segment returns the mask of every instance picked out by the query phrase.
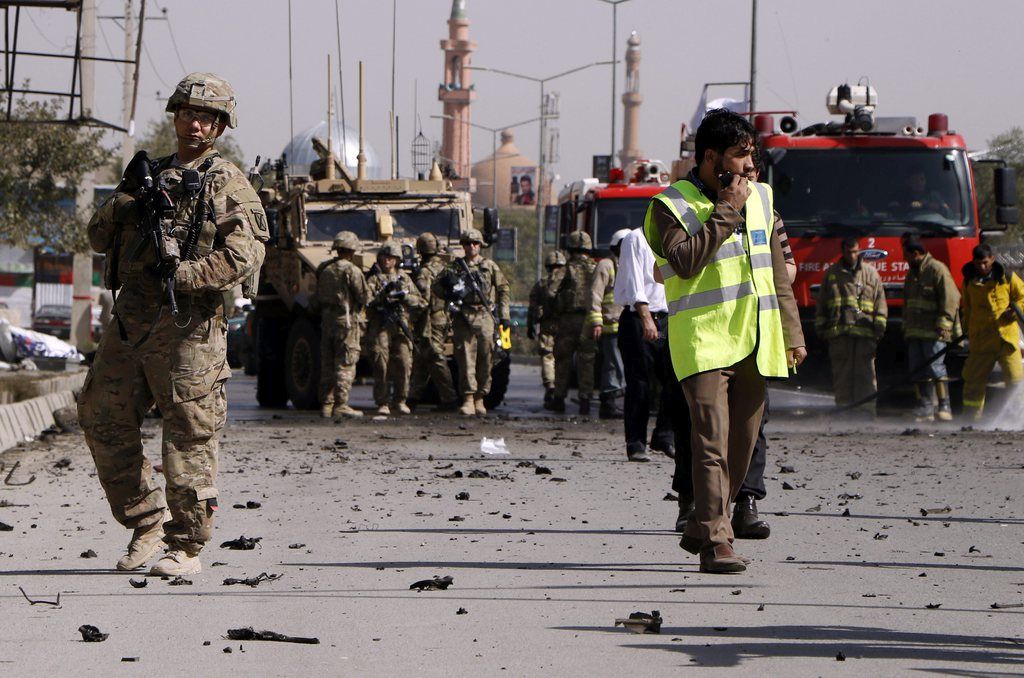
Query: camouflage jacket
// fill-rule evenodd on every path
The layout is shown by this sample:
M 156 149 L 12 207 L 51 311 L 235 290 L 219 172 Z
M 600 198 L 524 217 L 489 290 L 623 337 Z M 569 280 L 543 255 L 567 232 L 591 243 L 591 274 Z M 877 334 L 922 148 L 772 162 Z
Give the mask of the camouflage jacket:
M 929 340 L 934 341 L 938 339 L 940 332 L 949 333 L 953 336 L 959 335 L 959 327 L 954 332 L 954 325 L 958 325 L 957 313 L 960 301 L 960 293 L 947 266 L 927 253 L 919 267 L 909 269 L 904 283 L 903 296 L 904 303 L 903 316 L 903 331 L 906 339 Z
M 175 275 L 175 291 L 212 304 L 218 304 L 223 294 L 242 284 L 244 294 L 254 294 L 258 284 L 258 274 L 265 255 L 264 243 L 269 239 L 266 216 L 259 199 L 246 177 L 238 168 L 211 149 L 192 162 L 181 165 L 174 164 L 175 156 L 158 158 L 154 171 L 154 179 L 165 183 L 175 209 L 164 225 L 183 247 L 199 198 L 187 196 L 181 182 L 182 170 L 199 169 L 208 159 L 212 163 L 205 172 L 208 217 L 201 226 L 197 245 L 186 261 L 181 262 Z M 157 299 L 163 294 L 162 283 L 153 268 L 157 255 L 147 233 L 140 227 L 141 219 L 136 199 L 120 184 L 115 192 L 101 204 L 88 225 L 89 240 L 93 250 L 107 255 L 103 282 L 108 289 L 120 288 L 143 297 Z
M 530 292 L 527 322 L 528 325 L 540 324 L 540 333 L 545 334 L 554 334 L 554 322 L 557 316 L 555 306 L 556 294 L 564 273 L 564 267 L 560 266 L 552 269 L 547 275 L 536 282 Z
M 489 313 L 492 307 L 495 311 L 496 316 L 499 321 L 507 321 L 510 317 L 510 285 L 498 265 L 493 261 L 479 256 L 474 262 L 466 262 L 471 275 L 478 285 L 489 308 L 485 308 L 480 299 L 474 294 L 470 293 L 463 302 L 463 314 L 472 315 L 484 312 Z M 461 277 L 465 274 L 462 264 L 457 260 L 449 264 L 446 270 L 452 275 Z M 438 289 L 439 285 L 435 281 L 434 292 L 443 298 L 445 293 L 443 289 Z M 460 260 L 465 261 L 464 257 Z
M 318 268 L 317 283 L 317 299 L 325 317 L 342 319 L 346 325 L 354 319 L 358 321 L 368 300 L 367 282 L 363 273 L 352 261 L 336 258 L 327 261 Z
M 387 318 L 386 312 L 390 310 L 395 312 L 402 321 L 408 324 L 411 312 L 425 307 L 425 302 L 418 289 L 407 272 L 403 270 L 397 270 L 390 274 L 379 272 L 371 276 L 367 281 L 368 315 L 371 323 L 384 323 Z M 392 290 L 402 290 L 406 294 L 399 299 L 391 299 L 386 290 L 390 284 Z

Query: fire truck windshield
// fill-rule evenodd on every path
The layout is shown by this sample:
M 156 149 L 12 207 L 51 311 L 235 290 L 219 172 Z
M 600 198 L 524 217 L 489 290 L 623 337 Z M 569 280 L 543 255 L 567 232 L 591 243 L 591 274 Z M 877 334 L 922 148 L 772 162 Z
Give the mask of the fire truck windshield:
M 973 229 L 973 212 L 970 199 L 967 160 L 963 150 L 937 149 L 852 148 L 848 149 L 790 149 L 774 155 L 768 178 L 774 189 L 775 205 L 791 236 L 842 234 L 863 235 L 868 234 L 897 235 L 909 230 L 926 235 L 968 235 Z
M 595 200 L 591 222 L 595 248 L 606 249 L 612 236 L 616 231 L 624 228 L 634 229 L 643 227 L 645 217 L 650 198 L 630 198 L 606 199 Z

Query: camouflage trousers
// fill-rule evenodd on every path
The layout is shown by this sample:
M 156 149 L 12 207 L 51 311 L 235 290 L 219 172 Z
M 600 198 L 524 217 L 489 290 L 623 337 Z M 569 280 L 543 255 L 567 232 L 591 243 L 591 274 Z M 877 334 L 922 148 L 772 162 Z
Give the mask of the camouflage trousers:
M 201 313 L 188 299 L 179 302 L 188 321 L 182 328 L 158 303 L 147 303 L 141 299 L 119 298 L 118 311 L 129 341 L 122 342 L 116 317 L 106 328 L 77 404 L 80 421 L 103 488 L 115 519 L 129 529 L 148 526 L 161 519 L 166 508 L 170 510 L 171 520 L 164 525 L 166 543 L 195 555 L 211 537 L 213 513 L 217 499 L 218 438 L 226 423 L 225 380 L 231 375 L 226 360 L 226 320 L 210 308 Z M 154 482 L 152 465 L 144 453 L 141 432 L 144 417 L 155 403 L 163 417 L 162 462 L 167 494 Z
M 418 337 L 414 347 L 410 393 L 411 398 L 418 400 L 422 397 L 428 383 L 432 381 L 442 403 L 449 403 L 455 401 L 457 397 L 445 353 L 445 342 L 447 338 L 447 322 L 444 312 L 428 320 L 426 332 Z
M 412 344 L 397 325 L 376 321 L 370 324 L 367 340 L 369 344 L 374 383 L 373 392 L 375 404 L 379 406 L 393 402 L 404 401 L 408 398 L 412 357 Z
M 321 339 L 320 343 L 321 363 L 319 392 L 321 405 L 326 406 L 330 405 L 339 406 L 347 405 L 352 384 L 355 378 L 356 366 L 360 353 L 360 340 L 361 328 L 357 321 L 340 318 L 334 312 L 323 312 L 321 320 Z
M 494 321 L 488 312 L 468 313 L 464 312 L 452 315 L 454 351 L 459 371 L 459 391 L 462 396 L 484 396 L 489 392 L 491 385 L 491 367 L 494 344 Z
M 555 379 L 554 336 L 553 332 L 542 331 L 537 337 L 537 353 L 540 359 L 541 373 L 542 383 L 545 389 L 554 387 Z
M 578 394 L 581 399 L 591 399 L 594 385 L 594 368 L 597 350 L 597 345 L 593 338 L 590 325 L 585 322 L 586 314 L 582 312 L 564 313 L 559 317 L 554 342 L 555 375 L 554 398 L 565 398 L 568 392 L 572 371 L 574 354 L 576 359 Z

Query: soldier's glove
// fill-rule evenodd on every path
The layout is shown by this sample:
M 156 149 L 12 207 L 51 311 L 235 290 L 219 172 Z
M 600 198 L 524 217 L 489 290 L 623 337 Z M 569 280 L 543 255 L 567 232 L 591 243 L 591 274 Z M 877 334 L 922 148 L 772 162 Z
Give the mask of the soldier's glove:
M 937 341 L 949 343 L 952 339 L 951 330 L 947 329 L 937 329 Z
M 535 340 L 537 336 L 535 325 L 530 324 L 527 329 L 527 337 L 531 340 Z
M 393 289 L 388 293 L 387 298 L 389 302 L 399 302 L 405 299 L 408 293 L 405 289 Z

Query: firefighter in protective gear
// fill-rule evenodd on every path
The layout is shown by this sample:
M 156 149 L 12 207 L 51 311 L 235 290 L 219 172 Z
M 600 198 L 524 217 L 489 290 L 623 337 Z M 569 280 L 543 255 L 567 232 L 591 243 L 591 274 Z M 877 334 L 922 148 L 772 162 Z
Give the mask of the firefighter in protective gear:
M 909 266 L 903 289 L 903 330 L 908 348 L 908 366 L 918 397 L 918 406 L 913 415 L 919 422 L 937 419 L 949 422 L 952 418 L 944 357 L 935 358 L 959 332 L 957 313 L 960 301 L 960 294 L 947 266 L 930 255 L 916 235 L 903 238 L 903 255 Z M 937 396 L 938 408 L 934 405 Z
M 201 572 L 199 553 L 210 538 L 217 501 L 218 442 L 226 420 L 225 383 L 230 374 L 226 358 L 225 294 L 241 285 L 244 295 L 254 294 L 269 235 L 263 206 L 242 171 L 218 154 L 213 144 L 226 128 L 236 126 L 234 91 L 226 81 L 210 74 L 196 73 L 183 78 L 168 101 L 177 140 L 176 154 L 155 160 L 150 169 L 156 186 L 163 186 L 172 209 L 161 221 L 165 246 L 176 240 L 182 261 L 171 269 L 140 225 L 143 214 L 139 193 L 124 180 L 100 207 L 87 226 L 91 248 L 106 254 L 104 284 L 117 292 L 111 326 L 106 329 L 78 400 L 79 418 L 115 520 L 134 531 L 127 553 L 117 564 L 119 570 L 142 568 L 164 541 L 167 551 L 150 572 L 156 575 L 185 575 Z M 153 482 L 151 465 L 144 454 L 140 429 L 145 415 L 155 403 L 163 415 L 162 457 L 166 491 Z M 180 310 L 175 317 L 166 302 L 168 285 L 173 288 Z M 162 523 L 169 509 L 171 521 Z
M 415 276 L 414 281 L 426 304 L 424 312 L 420 314 L 414 324 L 414 335 L 416 339 L 414 346 L 409 405 L 414 406 L 422 397 L 428 383 L 432 381 L 439 397 L 438 411 L 453 411 L 459 404 L 445 354 L 445 347 L 449 326 L 444 297 L 432 294 L 432 286 L 437 277 L 445 268 L 445 262 L 438 254 L 438 242 L 434 234 L 428 232 L 418 236 L 415 246 L 421 258 L 421 265 Z
M 546 275 L 535 283 L 530 293 L 527 322 L 527 335 L 529 339 L 537 341 L 537 353 L 540 359 L 542 384 L 545 390 L 543 403 L 548 406 L 554 391 L 555 376 L 554 341 L 557 314 L 554 306 L 555 294 L 563 276 L 566 261 L 564 256 L 559 250 L 547 254 L 545 261 Z
M 412 411 L 407 404 L 411 368 L 413 336 L 409 323 L 411 313 L 423 308 L 425 304 L 416 286 L 407 272 L 397 267 L 402 255 L 401 246 L 394 242 L 388 242 L 379 251 L 377 257 L 378 272 L 367 280 L 368 312 L 368 344 L 370 348 L 374 382 L 373 393 L 378 415 L 389 415 L 393 410 L 400 414 L 408 414 Z
M 484 240 L 479 230 L 471 227 L 461 235 L 460 241 L 465 253 L 463 257 L 451 263 L 435 283 L 435 294 L 446 295 L 443 280 L 461 280 L 465 288 L 475 286 L 481 294 L 466 293 L 457 311 L 452 313 L 453 338 L 455 354 L 459 370 L 459 389 L 464 400 L 458 412 L 465 416 L 486 415 L 484 399 L 491 387 L 492 356 L 496 343 L 493 311 L 502 327 L 510 327 L 509 283 L 496 263 L 481 256 Z
M 974 420 L 979 419 L 983 412 L 988 379 L 995 362 L 999 363 L 1008 388 L 1024 379 L 1020 348 L 1020 332 L 1017 320 L 1017 313 L 1024 302 L 1024 283 L 1015 273 L 1006 271 L 1001 263 L 996 261 L 992 249 L 983 243 L 974 248 L 973 260 L 962 268 L 964 280 L 961 311 L 969 342 L 969 353 L 963 369 L 964 387 L 963 394 L 964 416 Z
M 841 259 L 826 270 L 818 295 L 815 322 L 815 329 L 819 336 L 828 342 L 832 371 L 835 404 L 842 406 L 856 402 L 876 391 L 875 356 L 877 345 L 885 333 L 888 312 L 883 284 L 875 268 L 861 259 L 859 245 L 855 236 L 843 239 Z M 872 400 L 860 406 L 873 416 L 876 403 Z
M 321 364 L 320 391 L 321 413 L 323 417 L 360 417 L 364 414 L 347 404 L 360 352 L 360 341 L 364 321 L 363 310 L 367 302 L 367 288 L 364 273 L 351 261 L 359 246 L 358 236 L 350 230 L 338 233 L 333 243 L 337 256 L 321 264 L 317 272 L 317 296 L 321 309 Z
M 623 308 L 614 301 L 614 287 L 621 241 L 629 233 L 630 229 L 621 229 L 612 234 L 609 243 L 609 256 L 598 261 L 591 278 L 590 287 L 590 309 L 588 320 L 592 334 L 600 349 L 600 397 L 599 417 L 604 419 L 622 418 L 623 414 L 616 401 L 623 391 L 624 383 L 622 358 L 618 348 L 618 320 Z
M 586 322 L 590 307 L 590 283 L 596 265 L 591 256 L 592 242 L 588 233 L 581 231 L 575 231 L 567 235 L 566 246 L 569 256 L 563 277 L 557 291 L 555 304 L 558 316 L 558 324 L 554 348 L 556 371 L 555 391 L 547 408 L 557 412 L 565 412 L 565 400 L 569 387 L 574 354 L 576 359 L 580 415 L 589 415 L 594 378 L 594 364 L 596 356 L 596 344 L 591 326 Z

